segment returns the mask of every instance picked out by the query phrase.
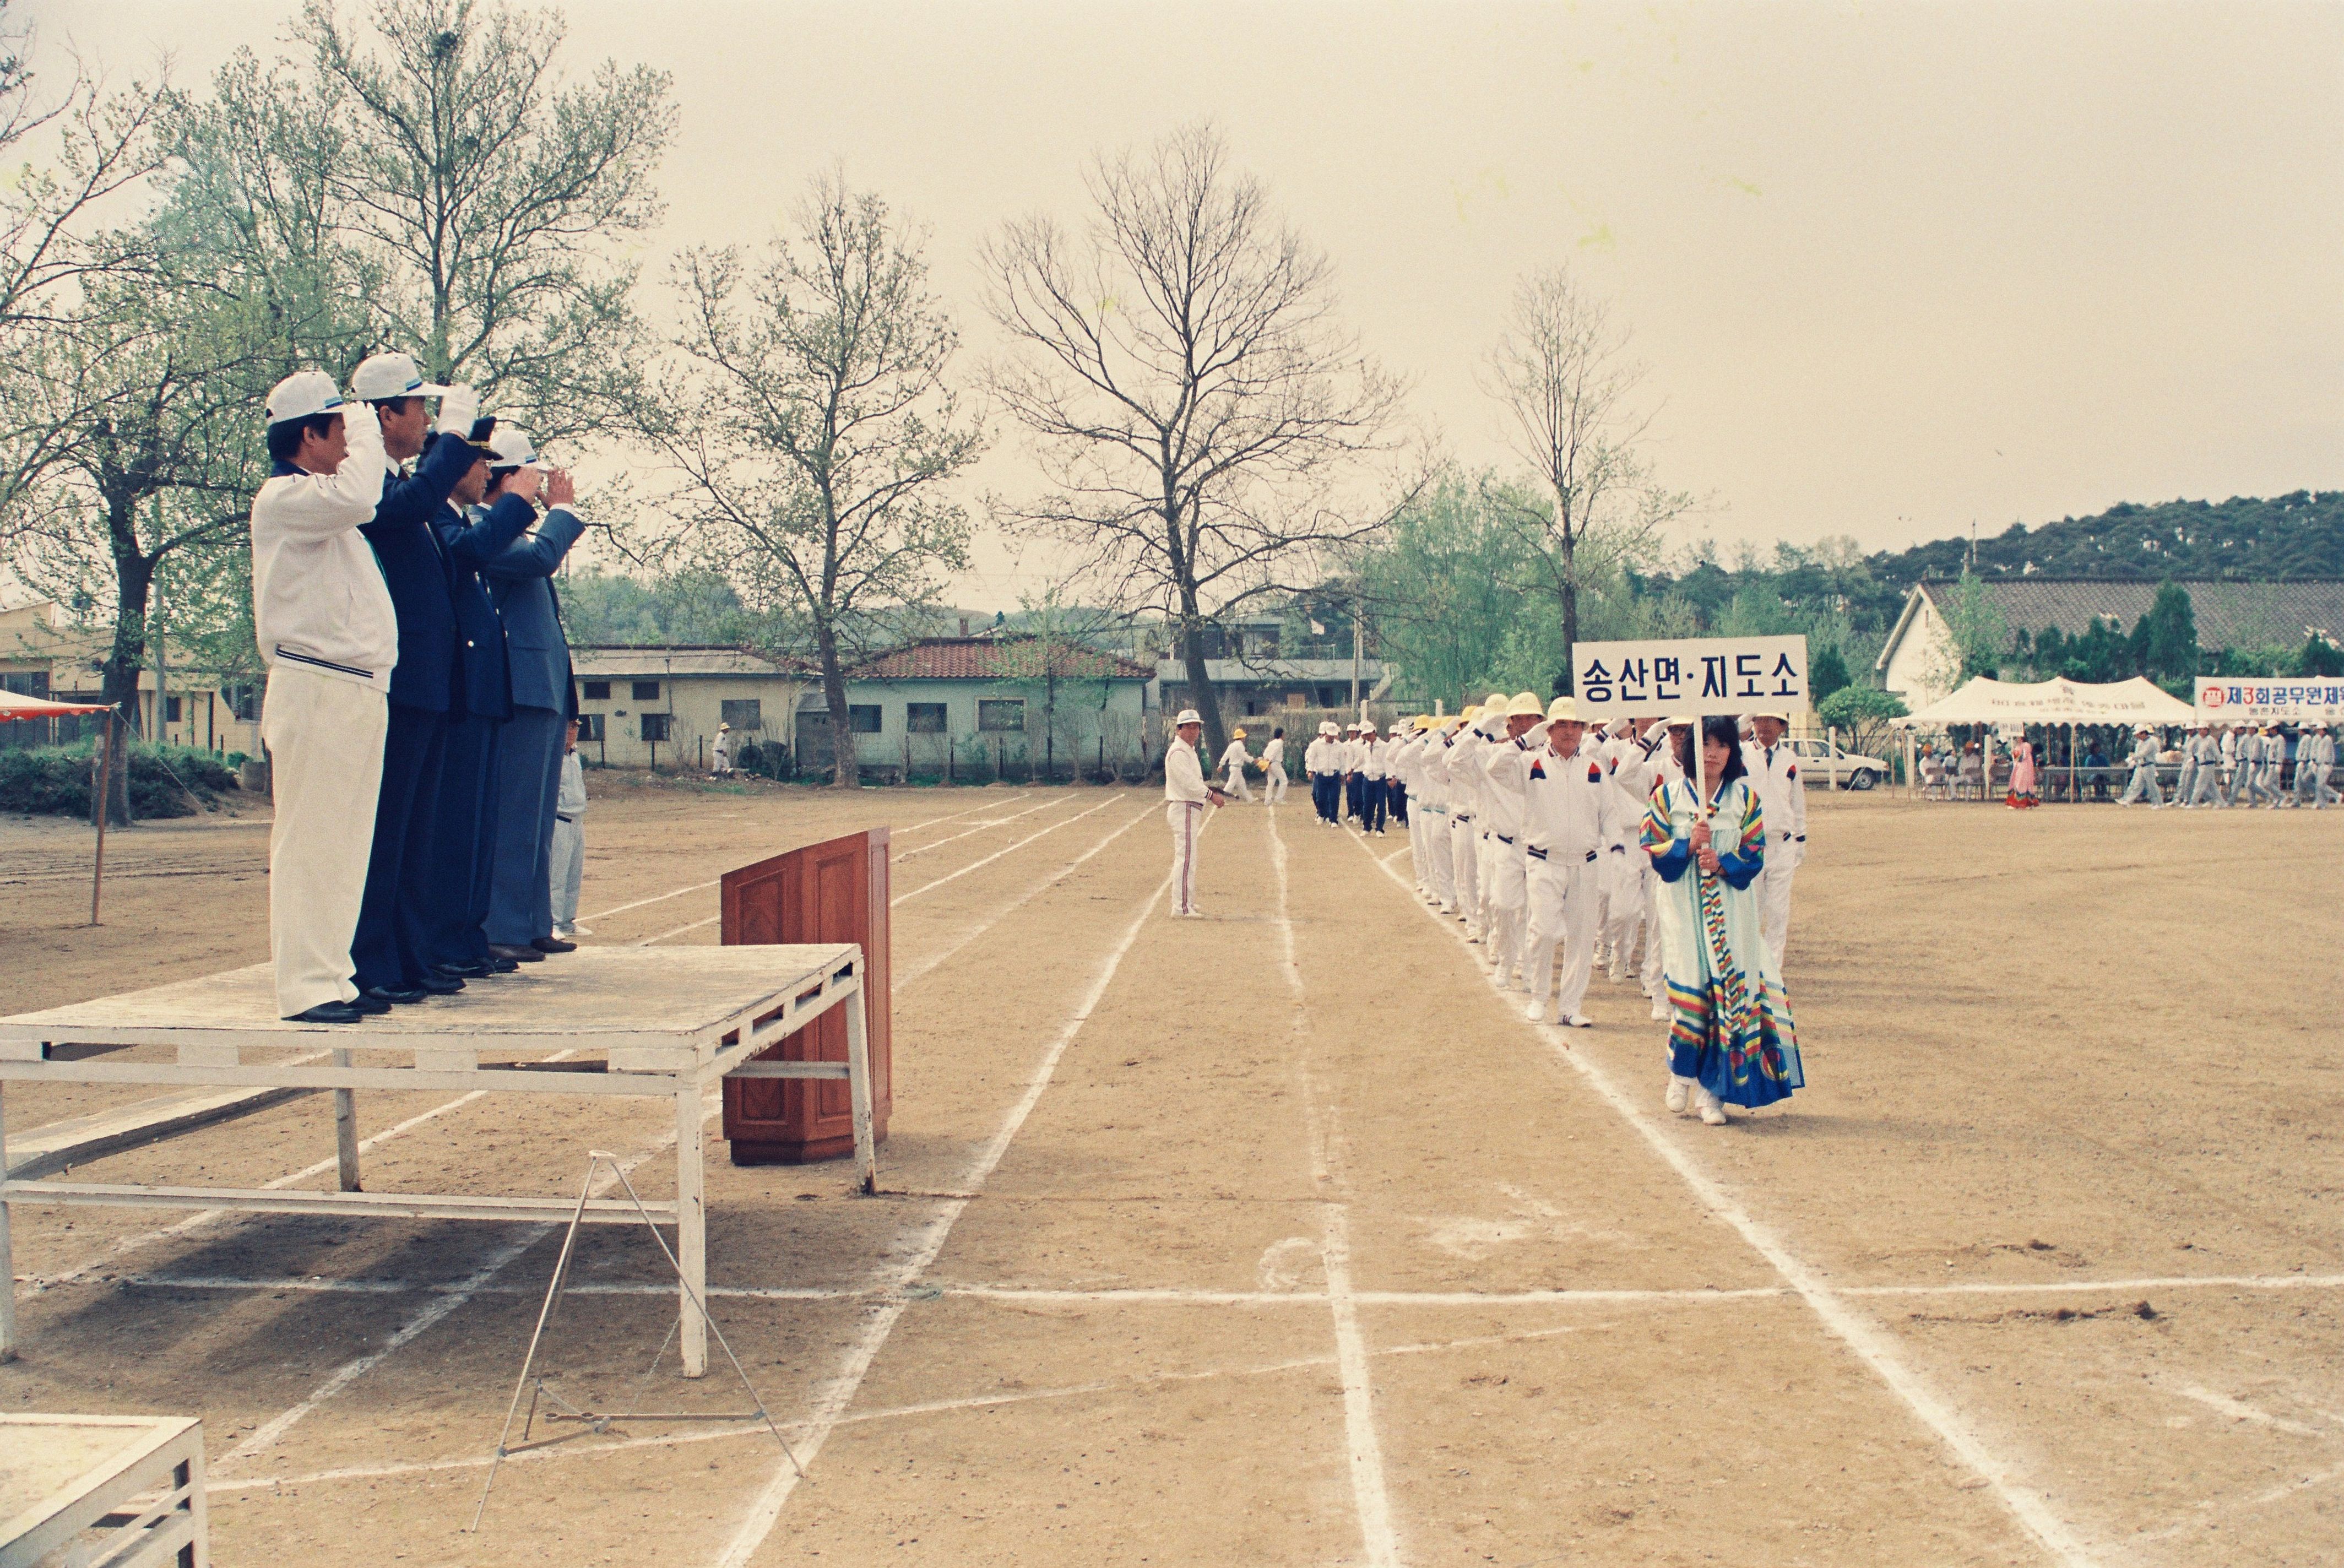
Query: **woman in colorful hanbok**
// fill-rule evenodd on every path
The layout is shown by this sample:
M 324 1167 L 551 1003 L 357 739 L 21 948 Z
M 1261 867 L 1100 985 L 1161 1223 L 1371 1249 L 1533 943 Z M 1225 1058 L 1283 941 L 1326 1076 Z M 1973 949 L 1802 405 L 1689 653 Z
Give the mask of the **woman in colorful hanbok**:
M 2014 810 L 2032 807 L 2040 804 L 2037 788 L 2036 758 L 2031 743 L 2022 734 L 2011 742 L 2012 769 L 2007 803 Z
M 1725 1105 L 1764 1106 L 1785 1098 L 1804 1084 L 1794 1029 L 1777 961 L 1762 936 L 1755 881 L 1763 870 L 1767 839 L 1759 798 L 1744 775 L 1733 720 L 1714 715 L 1700 723 L 1701 772 L 1696 773 L 1692 722 L 1672 725 L 1672 738 L 1684 775 L 1658 784 L 1650 797 L 1641 841 L 1662 883 L 1655 901 L 1670 1013 L 1668 1109 L 1682 1113 L 1690 1103 L 1709 1126 L 1726 1123 Z M 1696 793 L 1695 777 L 1707 779 L 1710 797 L 1705 809 Z

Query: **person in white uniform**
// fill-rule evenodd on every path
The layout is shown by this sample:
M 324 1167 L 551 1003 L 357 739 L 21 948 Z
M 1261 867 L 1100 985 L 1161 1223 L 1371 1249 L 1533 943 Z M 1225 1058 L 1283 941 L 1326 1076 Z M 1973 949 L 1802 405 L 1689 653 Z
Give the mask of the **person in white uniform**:
M 717 733 L 711 745 L 711 766 L 712 775 L 720 777 L 730 776 L 733 772 L 733 743 L 729 723 L 720 723 Z M 570 751 L 567 754 L 574 754 L 574 733 L 571 738 Z
M 1463 723 L 1448 738 L 1446 763 L 1451 830 L 1451 873 L 1457 907 L 1454 914 L 1465 924 L 1468 942 L 1480 941 L 1480 825 L 1476 819 L 1480 809 L 1480 752 L 1486 740 L 1480 728 L 1482 709 L 1477 705 L 1464 709 Z
M 1336 764 L 1336 729 L 1332 723 L 1321 721 L 1316 739 L 1306 748 L 1305 765 L 1310 783 L 1314 811 L 1322 826 L 1334 821 L 1334 783 L 1339 772 Z
M 1422 805 L 1424 861 L 1426 865 L 1429 901 L 1444 915 L 1455 915 L 1457 905 L 1452 860 L 1453 836 L 1447 773 L 1450 733 L 1460 722 L 1453 716 L 1434 721 L 1429 727 L 1417 761 L 1416 794 Z
M 1284 799 L 1288 783 L 1284 764 L 1285 744 L 1283 728 L 1275 728 L 1260 759 L 1260 765 L 1265 774 L 1264 792 L 1265 804 L 1277 804 Z
M 2274 809 L 2284 804 L 2280 784 L 2286 759 L 2286 744 L 2281 726 L 2275 722 L 2263 728 L 2256 787 Z
M 351 1023 L 381 1007 L 361 1007 L 350 951 L 367 878 L 389 716 L 387 690 L 399 654 L 397 616 L 383 572 L 360 527 L 374 520 L 387 471 L 379 421 L 372 416 L 345 420 L 342 392 L 331 377 L 314 369 L 288 377 L 271 389 L 266 410 L 272 472 L 255 497 L 250 521 L 256 637 L 268 674 L 260 732 L 270 751 L 274 812 L 269 849 L 270 943 L 276 1006 L 282 1017 L 310 1023 Z
M 573 718 L 567 722 L 549 856 L 553 936 L 566 940 L 589 932 L 575 924 L 582 881 L 583 848 L 582 818 L 588 804 L 582 776 L 582 762 L 577 752 L 578 721 Z
M 1551 998 L 1555 1020 L 1573 1028 L 1593 1027 L 1581 1009 L 1591 972 L 1595 937 L 1601 920 L 1601 860 L 1612 822 L 1627 809 L 1600 757 L 1591 750 L 1582 754 L 1585 725 L 1578 719 L 1575 698 L 1560 696 L 1549 706 L 1545 744 L 1533 754 L 1525 771 L 1524 825 L 1529 869 L 1526 982 L 1531 997 L 1524 1015 L 1532 1022 L 1546 1022 Z M 1555 961 L 1559 946 L 1562 956 L 1559 985 Z
M 1165 758 L 1167 817 L 1172 838 L 1172 873 L 1173 915 L 1183 917 L 1202 917 L 1195 900 L 1196 849 L 1204 824 L 1207 804 L 1225 805 L 1227 797 L 1207 781 L 1197 747 L 1202 730 L 1201 717 L 1195 709 L 1183 709 L 1176 715 L 1176 737 Z
M 1223 792 L 1250 804 L 1253 798 L 1245 776 L 1245 770 L 1254 761 L 1246 744 L 1246 731 L 1240 726 L 1233 732 L 1231 740 L 1222 754 L 1219 766 L 1227 770 L 1228 778 Z
M 2309 805 L 2316 810 L 2343 800 L 2329 781 L 2337 760 L 2337 742 L 2332 731 L 2324 727 L 2305 732 L 2299 753 L 2299 786 L 2308 777 L 2309 781 Z
M 1532 735 L 1543 715 L 1543 706 L 1532 693 L 1525 692 L 1510 700 L 1504 709 L 1504 733 L 1485 746 L 1482 755 L 1484 827 L 1489 851 L 1486 862 L 1487 913 L 1485 956 L 1500 989 L 1521 987 L 1527 878 L 1524 832 L 1525 789 L 1533 751 L 1543 744 Z
M 2157 776 L 2158 754 L 2150 727 L 2144 725 L 2137 728 L 2135 744 L 2129 758 L 2132 772 L 2127 789 L 2118 801 L 2118 805 L 2128 805 L 2145 797 L 2153 809 L 2162 808 L 2164 802 Z
M 1626 797 L 1625 808 L 1631 814 L 1635 858 L 1643 863 L 1640 870 L 1643 897 L 1644 945 L 1639 976 L 1654 1021 L 1665 1021 L 1669 1016 L 1665 985 L 1664 946 L 1661 938 L 1657 905 L 1662 880 L 1640 844 L 1643 815 L 1654 790 L 1682 774 L 1677 760 L 1677 743 L 1691 728 L 1689 721 L 1672 725 L 1666 720 L 1654 720 L 1639 733 L 1631 734 L 1612 772 L 1612 783 Z
M 1795 754 L 1785 740 L 1787 715 L 1773 711 L 1751 714 L 1752 734 L 1741 746 L 1744 768 L 1760 801 L 1767 838 L 1759 901 L 1762 935 L 1779 968 L 1783 962 L 1791 907 L 1793 880 L 1805 853 L 1806 804 Z

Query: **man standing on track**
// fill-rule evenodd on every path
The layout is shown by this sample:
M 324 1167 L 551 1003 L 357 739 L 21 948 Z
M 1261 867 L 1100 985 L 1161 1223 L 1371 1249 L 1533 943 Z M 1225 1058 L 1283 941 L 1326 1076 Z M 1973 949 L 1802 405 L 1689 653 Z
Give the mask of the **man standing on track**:
M 1486 863 L 1487 956 L 1495 983 L 1500 989 L 1523 985 L 1523 931 L 1526 897 L 1527 859 L 1523 833 L 1527 781 L 1539 742 L 1533 735 L 1544 710 L 1533 693 L 1525 692 L 1510 700 L 1504 710 L 1504 731 L 1484 749 L 1482 761 L 1484 825 L 1489 851 Z
M 1593 1022 L 1580 1010 L 1591 976 L 1593 949 L 1601 906 L 1601 860 L 1609 827 L 1628 804 L 1617 795 L 1603 760 L 1581 745 L 1586 726 L 1577 718 L 1575 698 L 1557 697 L 1548 710 L 1545 744 L 1526 768 L 1524 818 L 1529 865 L 1527 952 L 1523 970 L 1531 999 L 1524 1016 L 1533 1022 L 1543 1022 L 1554 982 L 1557 945 L 1563 948 L 1560 991 L 1554 1001 L 1556 1021 L 1572 1027 L 1591 1027 Z
M 1194 709 L 1182 709 L 1176 717 L 1176 740 L 1167 749 L 1165 758 L 1167 816 L 1172 837 L 1173 855 L 1172 884 L 1174 916 L 1202 917 L 1194 898 L 1196 844 L 1203 824 L 1207 803 L 1217 806 L 1226 804 L 1226 796 L 1207 782 L 1196 747 L 1202 730 L 1201 715 Z
M 1794 754 L 1783 739 L 1788 727 L 1785 714 L 1764 711 L 1751 716 L 1753 734 L 1741 747 L 1746 773 L 1759 795 L 1768 839 L 1759 899 L 1762 933 L 1779 967 L 1784 960 L 1793 875 L 1805 853 L 1806 803 Z
M 2158 755 L 2150 727 L 2142 724 L 2136 730 L 2136 743 L 2129 760 L 2132 772 L 2127 789 L 2117 803 L 2120 806 L 2128 805 L 2145 795 L 2152 809 L 2162 808 L 2163 796 L 2157 777 Z M 2239 757 L 2242 768 L 2249 766 L 2243 747 Z
M 1246 745 L 1246 731 L 1241 727 L 1233 730 L 1232 737 L 1220 758 L 1219 765 L 1227 770 L 1228 777 L 1225 792 L 1250 804 L 1252 796 L 1244 776 L 1245 771 L 1253 760 Z
M 1359 745 L 1361 785 L 1359 790 L 1361 805 L 1359 821 L 1361 831 L 1381 836 L 1386 834 L 1386 776 L 1390 746 L 1379 738 L 1372 723 L 1363 722 Z
M 1282 727 L 1277 727 L 1260 760 L 1265 775 L 1264 800 L 1266 804 L 1273 804 L 1282 801 L 1287 792 L 1288 781 L 1284 762 L 1285 751 L 1284 733 Z
M 1478 704 L 1463 710 L 1463 723 L 1449 736 L 1445 755 L 1451 824 L 1451 873 L 1459 917 L 1464 922 L 1469 943 L 1481 940 L 1479 867 L 1480 753 L 1486 739 L 1479 730 L 1482 711 Z

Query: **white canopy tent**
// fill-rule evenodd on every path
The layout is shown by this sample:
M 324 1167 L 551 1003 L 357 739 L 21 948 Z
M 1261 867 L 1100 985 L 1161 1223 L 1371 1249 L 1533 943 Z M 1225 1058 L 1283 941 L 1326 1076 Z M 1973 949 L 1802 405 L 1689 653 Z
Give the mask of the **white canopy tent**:
M 2068 799 L 2080 799 L 2073 728 L 2079 725 L 2164 726 L 2190 724 L 2198 719 L 2194 708 L 2142 677 L 2101 685 L 2058 679 L 2039 683 L 2010 683 L 1977 676 L 1945 697 L 1891 723 L 1905 731 L 1906 777 L 1917 790 L 1914 738 L 1915 732 L 1955 724 L 2069 726 Z M 1986 779 L 1992 779 L 1992 758 L 1988 756 Z

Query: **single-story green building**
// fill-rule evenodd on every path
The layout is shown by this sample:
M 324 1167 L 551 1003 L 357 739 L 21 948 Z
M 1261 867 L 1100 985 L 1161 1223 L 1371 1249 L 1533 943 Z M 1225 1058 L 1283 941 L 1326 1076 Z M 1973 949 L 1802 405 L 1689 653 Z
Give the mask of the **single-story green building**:
M 846 697 L 862 768 L 900 779 L 988 782 L 994 779 L 1143 778 L 1162 751 L 1148 695 L 1154 671 L 1147 666 L 1064 640 L 1010 635 L 927 638 L 865 660 L 848 674 Z M 798 701 L 794 736 L 798 774 L 821 773 L 832 766 L 832 734 L 825 696 L 817 682 Z

